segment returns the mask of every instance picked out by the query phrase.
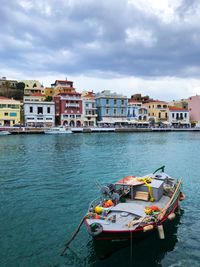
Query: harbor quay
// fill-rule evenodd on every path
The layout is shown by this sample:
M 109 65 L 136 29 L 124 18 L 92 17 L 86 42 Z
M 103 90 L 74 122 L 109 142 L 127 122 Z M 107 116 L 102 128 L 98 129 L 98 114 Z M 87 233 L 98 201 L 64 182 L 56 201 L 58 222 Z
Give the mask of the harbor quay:
M 84 128 L 79 127 L 75 128 L 71 128 L 72 133 L 102 133 L 107 132 L 126 133 L 132 133 L 137 132 L 135 133 L 141 132 L 139 133 L 150 132 L 200 132 L 200 128 L 195 127 L 193 128 L 152 128 L 154 127 L 148 128 L 124 128 L 104 127 L 98 127 Z M 46 129 L 47 128 L 31 127 L 0 127 L 0 131 L 8 131 L 12 134 L 44 134 Z

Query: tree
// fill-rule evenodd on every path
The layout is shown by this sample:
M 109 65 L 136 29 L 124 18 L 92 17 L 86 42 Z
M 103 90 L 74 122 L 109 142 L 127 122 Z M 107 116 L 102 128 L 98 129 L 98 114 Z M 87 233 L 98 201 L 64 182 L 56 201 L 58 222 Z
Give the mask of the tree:
M 23 82 L 18 82 L 16 85 L 17 90 L 24 91 L 25 85 L 25 83 Z
M 52 97 L 51 96 L 47 96 L 45 99 L 46 102 L 51 102 L 52 101 Z

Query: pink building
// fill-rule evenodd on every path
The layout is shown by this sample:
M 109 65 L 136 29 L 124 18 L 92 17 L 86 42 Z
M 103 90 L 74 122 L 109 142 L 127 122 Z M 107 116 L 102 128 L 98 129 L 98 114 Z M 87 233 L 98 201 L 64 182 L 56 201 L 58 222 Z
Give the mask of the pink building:
M 54 97 L 55 107 L 56 124 L 64 125 L 74 127 L 78 127 L 82 126 L 82 112 L 83 114 L 82 107 L 82 103 L 81 94 L 76 92 L 70 92 L 66 93 L 61 93 L 57 95 Z
M 200 121 L 200 96 L 198 95 L 194 96 L 189 97 L 186 101 L 188 102 L 188 107 L 190 114 L 190 121 L 193 122 L 195 121 L 198 122 Z

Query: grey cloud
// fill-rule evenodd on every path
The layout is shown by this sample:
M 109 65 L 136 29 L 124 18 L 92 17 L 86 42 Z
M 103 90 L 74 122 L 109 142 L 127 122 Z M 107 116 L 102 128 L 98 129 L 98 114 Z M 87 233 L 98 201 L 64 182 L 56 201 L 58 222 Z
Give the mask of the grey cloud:
M 3 0 L 0 9 L 0 24 L 2 29 L 0 33 L 0 66 L 3 65 L 7 68 L 15 69 L 27 74 L 36 73 L 59 73 L 96 75 L 97 73 L 105 77 L 108 73 L 113 76 L 130 75 L 141 77 L 172 76 L 198 76 L 200 49 L 200 30 L 198 25 L 199 15 L 195 13 L 196 23 L 189 23 L 184 19 L 191 14 L 187 11 L 195 8 L 198 1 L 181 1 L 176 11 L 179 19 L 166 23 L 154 14 L 143 11 L 123 0 L 96 1 L 88 0 L 80 1 L 76 0 L 70 1 L 44 1 L 16 1 L 12 0 L 8 1 Z M 130 36 L 126 37 L 128 32 Z

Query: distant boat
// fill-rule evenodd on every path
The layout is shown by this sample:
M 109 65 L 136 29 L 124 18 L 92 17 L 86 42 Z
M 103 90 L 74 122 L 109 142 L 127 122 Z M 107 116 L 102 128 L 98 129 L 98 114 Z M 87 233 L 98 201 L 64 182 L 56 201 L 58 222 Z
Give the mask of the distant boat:
M 106 240 L 117 241 L 142 238 L 154 231 L 158 231 L 159 238 L 164 240 L 164 228 L 168 220 L 169 222 L 175 218 L 180 209 L 180 201 L 184 200 L 184 195 L 181 191 L 182 180 L 176 180 L 164 172 L 164 165 L 153 173 L 146 175 L 142 177 L 130 176 L 125 177 L 115 183 L 104 186 L 97 184 L 101 190 L 101 196 L 93 201 L 89 206 L 89 210 L 84 219 L 89 234 L 96 240 Z
M 63 126 L 59 126 L 61 127 L 53 127 L 48 129 L 43 132 L 46 134 L 71 134 L 72 132 L 70 128 L 67 128 Z
M 0 131 L 0 135 L 7 135 L 12 134 L 8 131 Z

